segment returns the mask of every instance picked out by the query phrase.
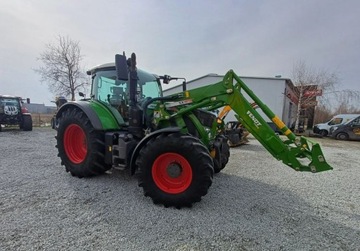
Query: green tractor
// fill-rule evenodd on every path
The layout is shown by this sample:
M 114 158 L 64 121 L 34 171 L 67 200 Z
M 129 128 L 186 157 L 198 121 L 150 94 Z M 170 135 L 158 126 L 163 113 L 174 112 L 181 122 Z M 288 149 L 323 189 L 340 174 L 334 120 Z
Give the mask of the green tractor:
M 191 206 L 195 202 L 200 201 L 202 196 L 206 195 L 212 183 L 213 175 L 221 171 L 226 165 L 229 159 L 230 153 L 224 133 L 224 123 L 218 120 L 215 114 L 216 110 L 227 105 L 233 109 L 246 129 L 255 136 L 274 157 L 295 170 L 317 172 L 333 169 L 326 162 L 319 145 L 304 138 L 297 138 L 251 91 L 231 69 L 221 82 L 191 90 L 186 90 L 186 83 L 183 84 L 183 92 L 167 96 L 162 95 L 161 81 L 166 84 L 174 79 L 167 75 L 161 76 L 148 73 L 136 68 L 136 57 L 134 52 L 129 59 L 122 55 L 115 55 L 115 63 L 97 66 L 87 72 L 92 78 L 91 96 L 75 102 L 71 101 L 62 105 L 56 115 L 54 127 L 57 131 L 57 140 L 58 156 L 68 172 L 80 178 L 102 174 L 111 168 L 124 169 L 138 176 L 139 186 L 143 188 L 144 195 L 151 197 L 155 204 L 162 204 L 166 207 L 173 206 L 178 208 Z M 284 141 L 274 132 L 251 105 L 254 101 L 288 138 Z M 252 99 L 250 103 L 244 96 L 244 91 Z

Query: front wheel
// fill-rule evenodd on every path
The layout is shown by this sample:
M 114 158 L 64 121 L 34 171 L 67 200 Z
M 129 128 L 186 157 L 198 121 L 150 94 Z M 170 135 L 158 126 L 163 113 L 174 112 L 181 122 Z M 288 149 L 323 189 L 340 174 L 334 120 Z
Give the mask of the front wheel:
M 328 131 L 326 130 L 320 130 L 319 134 L 323 137 L 326 137 L 328 135 Z
M 58 155 L 61 159 L 61 164 L 65 165 L 66 171 L 70 172 L 72 175 L 80 178 L 92 176 L 104 173 L 106 171 L 112 167 L 104 163 L 105 149 L 104 134 L 95 130 L 87 116 L 80 110 L 76 108 L 70 108 L 62 113 L 57 133 L 57 146 L 59 154 Z
M 20 124 L 20 128 L 24 130 L 25 131 L 32 131 L 32 126 L 33 128 L 32 121 L 32 117 L 29 115 L 23 115 L 23 120 L 21 126 Z
M 202 196 L 206 195 L 211 185 L 214 171 L 213 166 L 213 162 L 208 150 L 198 139 L 192 136 L 175 133 L 167 135 L 163 134 L 151 139 L 142 149 L 136 162 L 139 169 L 139 186 L 143 187 L 144 195 L 151 197 L 155 204 L 163 204 L 167 207 L 172 206 L 179 208 L 184 206 L 189 207 L 192 203 L 200 201 Z

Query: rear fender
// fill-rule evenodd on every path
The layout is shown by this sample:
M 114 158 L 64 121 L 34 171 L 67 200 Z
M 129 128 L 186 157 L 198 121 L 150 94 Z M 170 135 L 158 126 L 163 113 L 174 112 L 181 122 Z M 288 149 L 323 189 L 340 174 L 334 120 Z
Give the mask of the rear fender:
M 167 128 L 161 129 L 151 133 L 145 137 L 138 143 L 133 152 L 131 158 L 130 165 L 130 173 L 131 175 L 135 174 L 136 169 L 136 165 L 135 162 L 138 155 L 142 147 L 150 140 L 155 137 L 156 137 L 161 134 L 168 134 L 173 133 L 180 132 L 180 128 L 178 127 L 171 127 Z
M 91 103 L 87 101 L 71 101 L 62 105 L 58 111 L 56 115 L 56 119 L 59 119 L 64 111 L 70 108 L 75 107 L 81 110 L 86 114 L 95 130 L 105 130 L 120 129 L 119 124 L 117 120 L 110 110 L 103 106 L 98 103 L 93 102 Z

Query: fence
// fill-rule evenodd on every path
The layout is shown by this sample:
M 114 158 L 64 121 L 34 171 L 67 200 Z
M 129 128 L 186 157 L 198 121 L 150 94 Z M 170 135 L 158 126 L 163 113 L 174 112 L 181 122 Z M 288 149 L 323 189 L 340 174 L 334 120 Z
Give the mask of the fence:
M 51 119 L 53 116 L 53 114 L 45 114 L 37 113 L 33 113 L 31 114 L 32 118 L 33 124 L 34 127 L 51 126 Z

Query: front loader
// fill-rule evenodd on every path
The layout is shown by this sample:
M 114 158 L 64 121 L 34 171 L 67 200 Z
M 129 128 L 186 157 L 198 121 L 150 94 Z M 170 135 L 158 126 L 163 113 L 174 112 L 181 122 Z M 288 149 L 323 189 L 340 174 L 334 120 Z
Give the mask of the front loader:
M 150 74 L 137 68 L 135 54 L 132 55 L 128 60 L 124 55 L 116 55 L 115 63 L 102 65 L 89 70 L 88 74 L 92 76 L 92 89 L 90 98 L 64 103 L 56 114 L 57 146 L 62 165 L 74 176 L 81 178 L 101 174 L 112 168 L 129 170 L 130 174 L 137 174 L 139 186 L 143 188 L 144 195 L 151 197 L 154 203 L 177 207 L 191 206 L 194 202 L 198 202 L 207 192 L 212 183 L 213 174 L 221 171 L 226 165 L 229 159 L 230 153 L 223 127 L 223 121 L 218 121 L 214 111 L 227 105 L 237 113 L 237 118 L 274 157 L 295 170 L 317 172 L 333 169 L 326 162 L 319 145 L 310 141 L 303 137 L 298 138 L 251 91 L 231 69 L 221 82 L 187 91 L 185 81 L 182 92 L 167 96 L 162 96 L 161 81 L 168 83 L 172 78 L 166 75 L 160 76 Z M 251 104 L 255 102 L 288 138 L 284 141 L 272 130 Z

